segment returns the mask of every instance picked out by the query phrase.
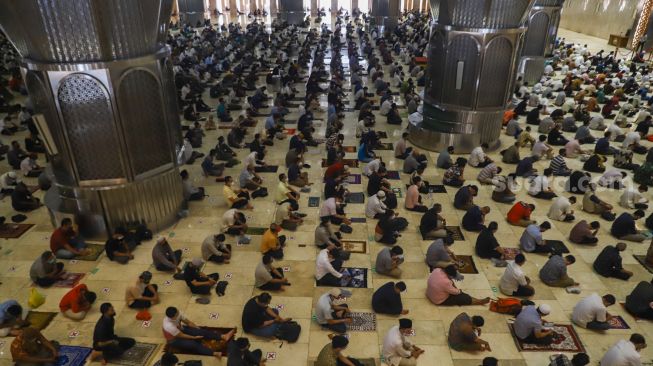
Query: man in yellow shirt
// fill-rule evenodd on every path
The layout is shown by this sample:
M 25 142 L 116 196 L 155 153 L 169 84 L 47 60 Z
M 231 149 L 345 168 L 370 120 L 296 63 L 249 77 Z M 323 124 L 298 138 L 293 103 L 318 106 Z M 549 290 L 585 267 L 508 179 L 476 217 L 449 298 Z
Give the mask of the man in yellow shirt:
M 230 208 L 234 208 L 239 209 L 241 208 L 252 209 L 253 207 L 249 202 L 250 197 L 248 191 L 245 189 L 240 190 L 236 190 L 232 188 L 233 182 L 233 178 L 230 176 L 226 176 L 225 178 L 223 190 L 223 195 L 228 204 Z
M 279 236 L 278 234 L 281 229 L 276 223 L 272 223 L 269 228 L 263 235 L 261 242 L 260 250 L 262 254 L 267 254 L 274 258 L 278 260 L 283 259 L 283 249 L 285 245 L 286 239 L 284 235 Z

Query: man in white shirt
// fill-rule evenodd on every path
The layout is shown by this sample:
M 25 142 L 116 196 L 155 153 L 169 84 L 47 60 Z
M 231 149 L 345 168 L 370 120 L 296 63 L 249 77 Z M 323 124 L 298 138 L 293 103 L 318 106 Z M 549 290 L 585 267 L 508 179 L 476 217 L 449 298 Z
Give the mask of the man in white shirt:
M 484 153 L 484 149 L 488 149 L 488 143 L 483 143 L 482 145 L 473 149 L 470 154 L 470 157 L 468 161 L 469 165 L 475 167 L 482 168 L 491 163 L 493 161 Z
M 640 133 L 635 131 L 631 131 L 626 134 L 624 139 L 622 143 L 622 147 L 625 148 L 631 148 L 632 150 L 632 145 L 638 146 L 641 139 L 641 137 Z
M 641 334 L 633 333 L 628 341 L 624 340 L 620 340 L 609 349 L 600 361 L 600 366 L 641 366 L 641 358 L 639 351 L 647 347 L 645 338 Z
M 351 313 L 346 303 L 345 304 L 346 298 L 351 297 L 352 293 L 349 291 L 343 290 L 339 288 L 334 288 L 320 296 L 315 307 L 315 314 L 318 324 L 325 328 L 340 334 L 346 333 L 347 329 L 346 325 L 352 323 Z
M 575 306 L 572 313 L 572 320 L 575 324 L 584 328 L 596 330 L 606 330 L 610 329 L 610 325 L 608 321 L 612 316 L 607 311 L 607 307 L 613 305 L 616 301 L 615 297 L 611 294 L 607 294 L 601 297 L 597 293 L 593 293 L 579 301 Z
M 576 204 L 576 197 L 572 196 L 568 198 L 562 196 L 558 196 L 553 202 L 548 213 L 548 217 L 553 220 L 560 221 L 573 221 L 575 218 L 573 214 L 574 212 L 571 208 L 572 204 Z
M 524 273 L 521 267 L 522 267 L 526 260 L 525 255 L 521 254 L 516 255 L 514 261 L 509 261 L 507 266 L 500 280 L 500 291 L 504 294 L 510 296 L 528 297 L 533 296 L 535 292 L 534 288 L 530 284 L 530 280 Z
M 340 271 L 342 267 L 342 259 L 336 258 L 330 249 L 326 248 L 321 250 L 317 256 L 316 263 L 316 270 L 315 277 L 319 285 L 337 287 L 341 286 L 341 279 L 344 275 Z
M 635 189 L 632 187 L 628 187 L 620 197 L 620 205 L 625 208 L 632 209 L 641 209 L 646 210 L 648 207 L 647 202 L 649 201 L 644 197 L 643 193 L 648 191 L 648 185 L 639 185 L 637 189 Z
M 405 337 L 413 333 L 412 328 L 412 320 L 403 318 L 399 320 L 399 324 L 392 327 L 385 336 L 383 342 L 382 355 L 386 363 L 390 366 L 406 366 L 415 365 L 418 358 L 425 351 L 413 345 Z
M 392 98 L 387 98 L 381 105 L 379 111 L 382 116 L 387 116 L 391 108 L 393 102 Z
M 548 177 L 552 176 L 552 168 L 545 168 L 542 175 L 539 175 L 532 179 L 528 190 L 528 194 L 532 196 L 537 198 L 546 199 L 550 200 L 557 196 L 552 190 L 549 185 Z
M 322 205 L 319 210 L 319 214 L 320 220 L 329 220 L 332 224 L 337 225 L 343 224 L 350 225 L 351 221 L 347 218 L 345 214 L 339 214 L 337 210 L 339 204 L 343 199 L 339 197 L 331 197 L 326 199 Z
M 621 189 L 623 186 L 622 180 L 626 178 L 627 173 L 614 168 L 609 168 L 611 169 L 606 170 L 603 175 L 599 178 L 598 183 L 600 186 L 605 187 L 616 189 Z
M 36 162 L 37 156 L 35 153 L 31 153 L 20 162 L 20 167 L 22 174 L 26 177 L 37 177 L 43 172 L 43 168 L 41 168 Z
M 378 172 L 378 171 L 382 164 L 382 159 L 380 158 L 376 158 L 371 161 L 364 166 L 362 171 L 363 175 L 367 177 L 371 176 L 374 173 Z
M 386 213 L 387 207 L 383 201 L 386 196 L 385 191 L 381 190 L 376 194 L 369 197 L 366 204 L 366 208 L 365 213 L 367 218 L 379 218 L 380 215 Z
M 201 343 L 203 339 L 220 341 L 222 340 L 227 341 L 232 338 L 236 330 L 235 328 L 221 336 L 219 333 L 201 328 L 181 314 L 176 307 L 168 307 L 166 310 L 166 315 L 163 320 L 162 325 L 163 333 L 169 347 L 177 349 L 186 353 L 200 355 L 213 356 L 219 359 L 221 358 L 221 352 L 215 352 Z

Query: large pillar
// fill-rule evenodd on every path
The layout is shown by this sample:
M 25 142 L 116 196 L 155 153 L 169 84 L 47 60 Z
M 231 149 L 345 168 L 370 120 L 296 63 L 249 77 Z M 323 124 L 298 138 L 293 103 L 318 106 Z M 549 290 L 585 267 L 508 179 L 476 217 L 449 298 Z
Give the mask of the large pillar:
M 519 69 L 519 73 L 523 76 L 523 80 L 531 85 L 537 83 L 540 79 L 543 73 L 545 64 L 545 56 L 551 55 L 556 37 L 560 20 L 561 10 L 565 0 L 536 0 L 536 1 L 528 17 L 528 30 L 526 31 Z
M 398 20 L 401 14 L 400 4 L 400 0 L 372 0 L 371 9 L 371 14 L 374 19 L 376 25 L 381 32 L 394 29 L 397 26 Z
M 317 17 L 317 11 L 319 6 L 318 4 L 318 0 L 311 0 L 311 16 L 315 17 L 316 15 Z
M 278 15 L 279 19 L 287 21 L 290 24 L 299 24 L 303 22 L 305 15 L 303 4 L 303 0 L 279 0 L 279 11 Z
M 238 16 L 238 9 L 237 0 L 229 0 L 230 15 L 232 18 Z M 229 20 L 232 21 L 234 20 Z
M 503 112 L 510 97 L 516 74 L 521 41 L 525 30 L 525 22 L 534 0 L 430 0 L 433 20 L 430 37 L 422 122 L 409 125 L 410 138 L 413 143 L 425 149 L 438 151 L 443 147 L 452 145 L 456 147 L 456 152 L 466 152 L 483 143 L 498 146 Z
M 48 149 L 49 159 L 54 176 L 54 185 L 46 192 L 45 201 L 54 225 L 63 217 L 73 217 L 83 234 L 89 237 L 102 237 L 116 227 L 142 221 L 156 231 L 173 223 L 184 199 L 175 155 L 180 148 L 181 136 L 176 91 L 169 48 L 165 44 L 173 0 L 134 1 L 130 0 L 59 0 L 55 1 L 23 0 L 4 3 L 0 16 L 0 26 L 17 48 L 22 58 L 22 73 L 36 112 L 35 119 Z
M 277 15 L 278 11 L 277 2 L 277 0 L 270 0 L 270 15 L 273 16 Z
M 358 8 L 358 0 L 351 0 L 351 8 L 352 12 L 353 10 Z
M 183 24 L 187 23 L 193 25 L 191 26 L 196 26 L 198 22 L 203 25 L 205 19 L 205 15 L 206 9 L 204 0 L 177 0 L 179 8 L 179 17 L 182 23 Z
M 208 9 L 211 15 L 213 15 L 215 12 L 217 8 L 217 0 L 209 0 L 209 5 Z

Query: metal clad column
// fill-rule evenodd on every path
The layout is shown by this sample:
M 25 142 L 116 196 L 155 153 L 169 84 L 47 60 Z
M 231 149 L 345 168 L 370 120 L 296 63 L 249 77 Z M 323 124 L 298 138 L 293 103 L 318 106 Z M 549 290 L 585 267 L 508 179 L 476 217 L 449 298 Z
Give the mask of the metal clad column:
M 444 147 L 452 145 L 456 146 L 456 152 L 467 152 L 485 142 L 498 147 L 503 112 L 511 94 L 516 74 L 520 47 L 525 29 L 526 17 L 535 0 L 430 0 L 430 6 L 433 19 L 429 46 L 422 123 L 409 125 L 410 139 L 413 143 L 425 149 L 438 151 Z
M 539 81 L 544 71 L 545 61 L 545 57 L 551 54 L 553 50 L 553 46 L 557 35 L 561 12 L 564 0 L 536 0 L 535 4 L 530 12 L 528 19 L 528 28 L 525 37 L 519 69 L 519 73 L 523 75 L 524 81 L 532 85 Z
M 116 227 L 142 221 L 155 230 L 162 229 L 174 222 L 183 200 L 176 159 L 181 139 L 177 101 L 169 49 L 165 43 L 173 0 L 134 1 L 130 0 L 60 0 L 56 1 L 22 0 L 6 3 L 0 15 L 0 25 L 23 57 L 22 71 L 39 120 L 44 119 L 44 135 L 55 183 L 44 198 L 55 227 L 63 216 L 73 217 L 86 237 L 102 237 Z
M 303 22 L 305 15 L 303 4 L 303 0 L 279 0 L 279 18 L 286 21 L 290 24 L 299 24 Z
M 206 10 L 204 0 L 177 0 L 179 8 L 179 16 L 182 23 L 186 23 L 190 24 L 194 26 L 199 22 L 203 24 L 205 18 L 205 14 Z
M 401 5 L 400 0 L 372 0 L 371 9 L 371 15 L 375 18 L 375 23 L 380 32 L 391 31 L 397 26 L 398 20 L 401 14 Z

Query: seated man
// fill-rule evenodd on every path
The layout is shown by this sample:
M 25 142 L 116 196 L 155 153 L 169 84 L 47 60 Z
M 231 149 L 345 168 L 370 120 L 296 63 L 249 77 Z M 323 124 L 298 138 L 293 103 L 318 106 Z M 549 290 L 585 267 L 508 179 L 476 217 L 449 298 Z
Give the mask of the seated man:
M 530 284 L 530 280 L 524 273 L 522 267 L 526 260 L 525 255 L 521 253 L 516 255 L 514 261 L 509 261 L 505 270 L 500 280 L 500 286 L 499 286 L 501 293 L 509 296 L 528 297 L 533 296 L 535 292 L 534 288 Z
M 577 244 L 594 245 L 598 244 L 598 239 L 596 236 L 600 227 L 600 223 L 598 221 L 594 221 L 588 224 L 586 220 L 580 220 L 571 230 L 569 236 L 570 241 Z
M 556 197 L 556 195 L 553 191 L 549 184 L 548 178 L 552 176 L 552 168 L 545 168 L 542 175 L 538 175 L 531 179 L 530 184 L 528 191 L 529 195 L 537 198 L 550 200 Z
M 292 320 L 291 318 L 283 318 L 279 316 L 279 310 L 275 308 L 270 308 L 271 294 L 264 292 L 248 300 L 244 307 L 242 315 L 242 324 L 244 332 L 253 334 L 260 337 L 273 339 L 277 336 L 280 325 Z
M 522 235 L 520 239 L 520 246 L 523 251 L 530 253 L 548 253 L 551 251 L 551 247 L 547 243 L 542 237 L 542 233 L 550 229 L 551 227 L 550 223 L 547 220 L 538 226 L 534 224 L 527 226 Z
M 136 344 L 135 340 L 131 338 L 117 336 L 114 331 L 115 319 L 116 312 L 110 303 L 103 303 L 100 307 L 101 316 L 96 323 L 93 334 L 93 351 L 90 356 L 91 362 L 100 358 L 102 363 L 105 364 L 121 356 Z
M 150 283 L 152 278 L 152 273 L 148 271 L 144 271 L 139 276 L 137 280 L 134 284 L 127 287 L 125 295 L 125 301 L 130 308 L 135 309 L 148 309 L 152 306 L 159 303 L 160 301 L 158 290 L 158 285 Z
M 613 317 L 607 311 L 607 307 L 615 304 L 616 300 L 614 296 L 615 295 L 607 294 L 601 297 L 596 293 L 592 293 L 592 294 L 580 300 L 574 307 L 572 314 L 572 319 L 573 323 L 583 328 L 595 330 L 609 330 L 611 327 L 608 321 Z
M 445 268 L 450 265 L 455 265 L 459 262 L 454 253 L 450 250 L 450 246 L 454 244 L 453 238 L 449 237 L 437 239 L 431 243 L 427 249 L 425 261 L 429 268 L 429 272 L 432 272 L 436 268 Z
M 178 273 L 181 272 L 180 264 L 180 260 L 182 256 L 182 250 L 173 250 L 170 245 L 164 237 L 159 237 L 152 250 L 152 257 L 155 268 L 160 271 L 169 272 L 174 272 Z
M 341 335 L 337 335 L 331 338 L 331 343 L 327 343 L 322 349 L 318 355 L 316 362 L 312 365 L 317 366 L 330 366 L 334 365 L 339 366 L 363 366 L 363 363 L 351 357 L 347 357 L 341 353 L 347 348 L 349 341 L 347 337 Z
M 251 240 L 251 237 L 245 234 L 248 227 L 246 217 L 244 213 L 240 212 L 236 209 L 231 209 L 227 210 L 223 215 L 222 220 L 222 232 L 230 235 L 234 235 L 238 236 L 238 244 L 249 244 Z
M 475 232 L 479 232 L 487 227 L 484 224 L 485 217 L 490 211 L 490 207 L 486 206 L 482 207 L 475 205 L 469 208 L 463 217 L 462 222 L 462 226 L 465 230 Z
M 653 281 L 649 282 L 641 281 L 626 298 L 625 307 L 631 314 L 639 318 L 653 320 Z
M 224 171 L 225 167 L 224 163 L 215 164 L 214 159 L 216 155 L 216 150 L 211 150 L 205 157 L 201 163 L 202 173 L 204 176 L 211 177 L 221 177 Z M 222 144 L 227 148 L 230 148 L 226 144 Z M 231 162 L 231 155 L 228 160 Z M 225 138 L 221 136 L 221 138 Z
M 500 153 L 502 156 L 502 162 L 508 164 L 516 164 L 521 160 L 519 151 L 520 145 L 519 140 L 512 145 L 506 149 L 501 151 Z
M 341 273 L 342 267 L 342 259 L 339 258 L 337 249 L 333 248 L 332 249 L 324 248 L 318 254 L 316 260 L 316 266 L 315 277 L 318 284 L 322 286 L 328 286 L 339 287 L 341 284 L 341 280 L 345 275 Z
M 41 287 L 49 287 L 51 286 L 60 279 L 65 276 L 64 264 L 56 261 L 56 258 L 51 251 L 45 251 L 35 260 L 30 269 L 30 279 L 37 285 Z
M 202 243 L 201 250 L 203 260 L 208 261 L 219 264 L 228 264 L 231 257 L 232 248 L 231 244 L 225 244 L 226 237 L 222 234 L 213 234 L 206 237 Z
M 286 237 L 285 235 L 277 235 L 282 230 L 276 223 L 272 223 L 262 236 L 260 250 L 262 254 L 268 254 L 274 258 L 279 260 L 284 258 L 283 248 L 285 247 Z
M 548 167 L 551 169 L 554 176 L 570 176 L 571 172 L 566 163 L 565 159 L 566 149 L 560 149 L 559 154 L 554 157 L 551 161 Z
M 575 218 L 573 209 L 571 209 L 571 205 L 576 203 L 576 197 L 572 196 L 568 198 L 563 196 L 559 196 L 554 199 L 551 205 L 547 217 L 553 220 L 567 222 L 573 221 Z
M 291 285 L 284 277 L 283 270 L 281 267 L 274 268 L 272 264 L 274 262 L 274 258 L 267 254 L 262 256 L 262 260 L 257 265 L 255 271 L 255 287 L 267 291 L 283 291 L 285 286 Z
M 502 267 L 508 265 L 504 260 L 504 252 L 494 235 L 498 229 L 498 223 L 493 221 L 489 223 L 488 227 L 482 230 L 477 238 L 475 245 L 475 253 L 481 258 L 490 259 L 495 266 Z
M 438 158 L 436 162 L 436 167 L 444 169 L 448 169 L 449 168 L 453 165 L 453 161 L 450 155 L 454 153 L 454 147 L 449 145 L 446 149 L 440 152 Z
M 69 319 L 79 321 L 84 319 L 97 297 L 95 293 L 88 290 L 87 286 L 84 284 L 79 284 L 66 293 L 62 298 L 59 304 L 59 308 L 62 314 Z
M 509 204 L 514 202 L 516 198 L 516 194 L 512 191 L 515 189 L 514 184 L 514 180 L 515 176 L 512 174 L 507 175 L 509 176 L 498 175 L 494 177 L 492 181 L 493 189 L 491 197 L 493 201 Z
M 470 156 L 468 161 L 469 165 L 473 167 L 482 168 L 493 162 L 485 153 L 484 149 L 488 150 L 489 146 L 487 143 L 482 143 L 480 147 L 476 147 L 471 151 Z
M 446 170 L 443 177 L 443 184 L 454 187 L 460 187 L 464 184 L 465 180 L 463 176 L 464 174 L 464 169 L 467 163 L 467 160 L 463 158 L 458 158 L 455 163 Z
M 200 271 L 204 263 L 201 258 L 193 258 L 191 262 L 185 267 L 183 274 L 184 280 L 192 293 L 197 294 L 206 295 L 210 293 L 212 287 L 217 284 L 217 282 L 219 275 L 215 273 L 207 275 Z
M 568 255 L 563 258 L 560 254 L 553 254 L 539 271 L 539 276 L 542 281 L 549 286 L 556 287 L 565 287 L 578 286 L 579 284 L 567 274 L 567 267 L 576 262 L 574 255 Z
M 225 179 L 223 189 L 223 195 L 227 203 L 230 208 L 240 209 L 242 208 L 251 209 L 254 207 L 249 203 L 250 199 L 250 195 L 246 189 L 239 190 L 235 190 L 232 188 L 233 182 L 233 178 L 230 176 L 226 176 Z
M 469 185 L 459 188 L 455 195 L 454 200 L 454 207 L 458 209 L 466 211 L 470 208 L 474 206 L 473 198 L 478 195 L 478 187 L 474 185 Z
M 382 357 L 389 366 L 412 365 L 416 364 L 417 360 L 425 351 L 414 345 L 406 338 L 413 333 L 412 328 L 412 321 L 409 319 L 401 318 L 398 325 L 393 326 L 383 338 Z
M 108 258 L 112 261 L 122 264 L 126 264 L 135 257 L 131 252 L 137 247 L 137 243 L 133 241 L 127 242 L 124 239 L 124 234 L 115 231 L 111 238 L 106 241 L 105 246 L 105 252 Z
M 379 218 L 379 216 L 385 213 L 388 208 L 383 202 L 386 198 L 386 194 L 383 190 L 379 190 L 377 193 L 369 197 L 367 201 L 366 206 L 365 213 L 367 218 Z
M 599 274 L 605 277 L 610 277 L 627 280 L 632 277 L 633 273 L 623 268 L 621 253 L 625 251 L 627 247 L 627 243 L 620 242 L 614 246 L 606 245 L 596 258 L 593 264 L 594 270 Z
M 352 292 L 336 288 L 334 288 L 319 297 L 315 307 L 315 314 L 317 323 L 321 325 L 321 327 L 330 330 L 339 334 L 343 334 L 347 332 L 346 324 L 351 324 L 352 320 L 349 309 L 346 303 L 344 303 L 347 297 L 351 297 Z
M 403 250 L 400 246 L 394 246 L 391 248 L 384 248 L 378 253 L 375 264 L 376 268 L 376 273 L 379 274 L 384 275 L 395 278 L 400 278 L 402 271 L 399 267 L 404 261 Z
M 447 306 L 480 305 L 487 304 L 491 298 L 477 299 L 472 297 L 456 287 L 453 281 L 454 278 L 459 278 L 458 271 L 454 265 L 450 265 L 443 269 L 439 268 L 434 269 L 429 276 L 427 282 L 427 288 L 426 293 L 427 297 L 433 304 Z
M 477 180 L 482 184 L 489 184 L 487 185 L 493 184 L 493 178 L 502 172 L 502 168 L 497 166 L 495 163 L 490 163 L 481 170 L 478 175 Z
M 410 211 L 421 212 L 425 212 L 429 209 L 424 205 L 422 203 L 422 199 L 419 190 L 424 184 L 420 176 L 414 176 L 413 179 L 413 183 L 408 188 L 406 192 L 405 204 L 405 208 Z
M 441 204 L 435 203 L 431 208 L 426 211 L 420 220 L 419 230 L 423 240 L 432 240 L 449 236 L 445 228 L 446 221 L 440 214 L 442 210 Z
M 261 197 L 266 197 L 268 194 L 267 188 L 264 187 L 262 178 L 255 172 L 255 167 L 252 163 L 244 166 L 239 176 L 239 186 L 242 191 L 246 191 L 251 193 L 251 198 L 253 199 Z
M 83 239 L 78 237 L 73 227 L 72 220 L 69 218 L 64 218 L 61 222 L 61 226 L 54 231 L 50 239 L 50 248 L 53 253 L 55 253 L 56 257 L 62 259 L 72 259 L 78 256 L 83 256 L 90 253 L 86 248 L 87 246 Z
M 19 212 L 27 212 L 35 210 L 43 205 L 38 198 L 34 197 L 26 185 L 22 182 L 17 182 L 11 194 L 11 205 L 13 209 Z
M 555 334 L 553 330 L 544 328 L 542 317 L 546 316 L 550 314 L 551 308 L 548 304 L 540 304 L 539 306 L 531 305 L 525 306 L 517 316 L 513 324 L 514 332 L 518 339 L 519 339 L 526 343 L 542 345 L 549 345 L 553 342 Z
M 408 314 L 409 310 L 403 308 L 401 297 L 401 292 L 406 291 L 406 284 L 401 281 L 397 282 L 388 282 L 377 289 L 372 296 L 372 308 L 375 313 L 393 315 L 404 315 Z
M 169 348 L 175 349 L 176 352 L 198 355 L 213 356 L 221 360 L 221 353 L 213 351 L 202 343 L 202 339 L 228 342 L 236 332 L 235 328 L 226 333 L 221 335 L 217 332 L 202 328 L 180 313 L 176 307 L 167 307 L 162 325 L 163 333 Z
M 22 331 L 22 328 L 29 327 L 30 323 L 24 320 L 23 308 L 18 303 L 16 300 L 6 300 L 0 304 L 0 337 L 15 336 L 19 335 Z
M 535 224 L 535 220 L 531 220 L 531 214 L 535 209 L 535 205 L 531 204 L 527 204 L 526 202 L 520 201 L 513 205 L 507 214 L 507 220 L 510 224 L 518 226 L 526 227 L 532 224 Z
M 608 350 L 598 364 L 604 366 L 638 365 L 642 364 L 639 352 L 643 349 L 647 347 L 646 340 L 641 334 L 633 333 L 630 337 L 628 341 L 622 339 L 616 343 Z
M 615 216 L 612 212 L 613 206 L 605 201 L 599 198 L 596 194 L 596 185 L 593 183 L 588 183 L 585 188 L 582 205 L 584 211 L 590 213 L 598 214 L 604 219 L 610 221 L 614 220 Z
M 42 335 L 40 331 L 34 328 L 28 327 L 21 331 L 16 337 L 11 344 L 10 350 L 15 366 L 31 366 L 40 365 L 47 366 L 57 364 L 57 360 L 59 355 L 59 343 L 55 341 L 49 341 Z
M 642 231 L 638 230 L 636 226 L 635 221 L 645 216 L 645 211 L 638 209 L 632 214 L 625 212 L 616 218 L 611 227 L 611 234 L 615 237 L 621 240 L 640 242 L 644 241 L 646 238 Z
M 227 365 L 256 366 L 264 365 L 266 361 L 262 359 L 263 355 L 260 349 L 250 351 L 250 343 L 248 339 L 249 338 L 241 337 L 231 341 L 227 345 Z M 169 366 L 176 366 L 176 362 Z M 162 364 L 161 366 L 167 366 Z
M 481 332 L 481 328 L 484 324 L 484 319 L 480 316 L 474 316 L 470 317 L 467 313 L 463 312 L 454 318 L 450 325 L 447 338 L 450 348 L 457 351 L 469 351 L 473 352 L 478 351 L 492 351 L 488 342 L 480 338 Z
M 299 207 L 297 201 L 291 200 L 286 200 L 276 206 L 274 217 L 274 222 L 281 228 L 285 230 L 292 231 L 296 231 L 299 225 L 303 224 L 303 220 L 298 211 Z

